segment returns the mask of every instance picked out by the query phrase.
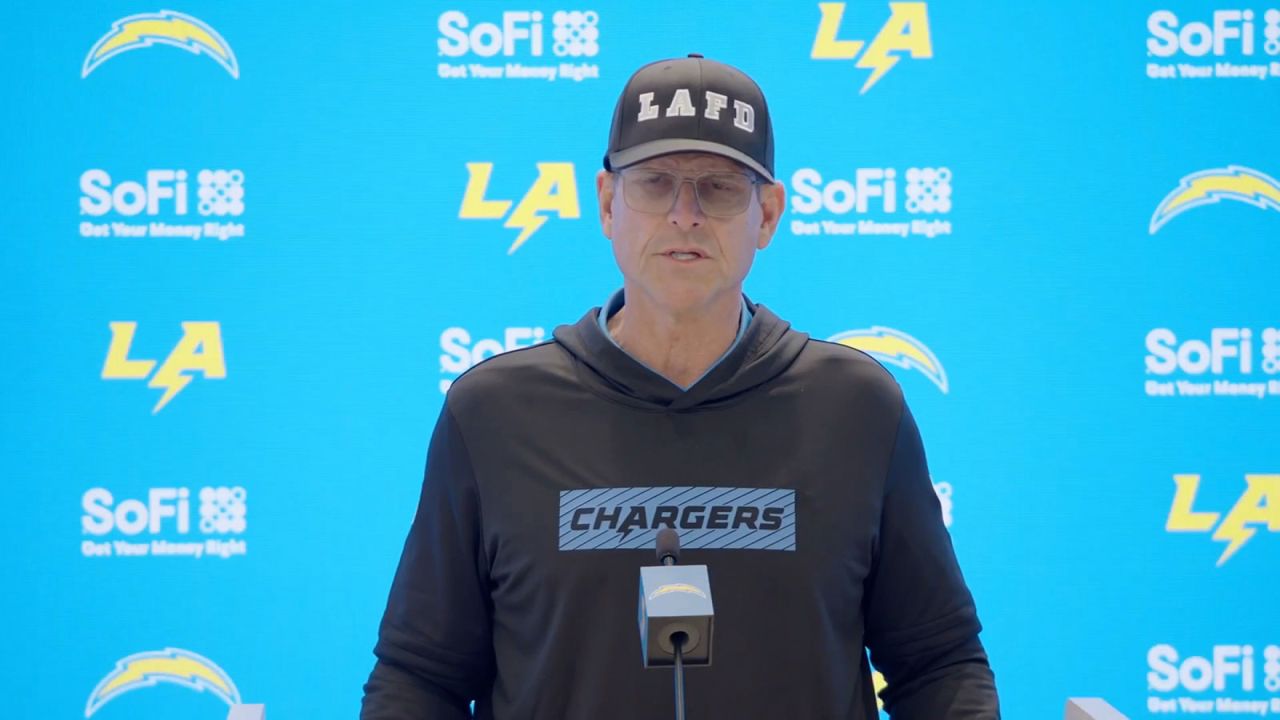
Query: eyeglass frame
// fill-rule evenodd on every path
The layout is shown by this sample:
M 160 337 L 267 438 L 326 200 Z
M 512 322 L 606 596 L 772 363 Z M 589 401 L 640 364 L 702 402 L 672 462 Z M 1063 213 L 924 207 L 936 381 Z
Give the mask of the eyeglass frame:
M 750 207 L 750 196 L 758 186 L 772 184 L 757 173 L 745 167 L 742 171 L 730 170 L 714 170 L 691 176 L 660 168 L 633 166 L 635 165 L 611 171 L 623 182 L 622 194 L 624 202 L 628 207 L 637 212 L 652 214 L 669 214 L 679 200 L 680 193 L 686 183 L 693 183 L 695 201 L 703 214 L 709 217 L 724 218 L 738 217 Z M 752 192 L 748 193 L 747 202 L 740 211 L 727 215 L 711 214 L 706 211 L 699 194 L 697 182 L 703 178 L 713 175 L 727 175 L 730 174 L 745 177 L 751 182 Z M 635 207 L 627 200 L 624 174 L 631 171 L 645 171 L 675 176 L 679 181 L 671 195 L 671 203 L 664 211 L 647 211 Z

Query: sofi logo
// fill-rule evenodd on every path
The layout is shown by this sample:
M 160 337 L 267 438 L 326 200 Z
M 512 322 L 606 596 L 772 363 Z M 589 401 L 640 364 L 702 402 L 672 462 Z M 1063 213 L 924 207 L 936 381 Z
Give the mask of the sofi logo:
M 195 492 L 185 487 L 148 488 L 143 497 L 121 497 L 104 487 L 89 488 L 82 496 L 81 529 L 86 538 L 81 542 L 81 553 L 86 557 L 141 557 L 184 556 L 194 558 L 243 556 L 247 551 L 246 541 L 237 537 L 246 531 L 247 523 L 247 494 L 244 486 L 228 487 L 204 487 Z
M 946 218 L 952 209 L 952 171 L 946 167 L 911 167 L 901 170 L 895 168 L 863 167 L 838 175 L 825 174 L 814 168 L 801 168 L 792 173 L 790 184 L 790 208 L 798 217 L 790 222 L 792 233 L 798 235 L 846 235 L 850 236 L 887 235 L 932 237 L 952 234 L 951 222 Z
M 1259 335 L 1259 358 L 1255 356 L 1255 332 L 1249 328 L 1213 328 L 1209 330 L 1207 338 L 1195 337 L 1180 339 L 1174 331 L 1168 328 L 1157 328 L 1148 332 L 1146 339 L 1147 356 L 1145 362 L 1148 373 L 1160 375 L 1183 373 L 1193 375 L 1213 374 L 1218 375 L 1229 372 L 1248 374 L 1253 373 L 1255 361 L 1260 359 L 1261 371 L 1267 374 L 1280 374 L 1280 328 L 1264 328 Z
M 1173 644 L 1157 644 L 1146 653 L 1149 670 L 1147 677 L 1148 689 L 1157 692 L 1185 691 L 1194 693 L 1234 691 L 1247 693 L 1262 689 L 1274 693 L 1280 692 L 1280 646 L 1270 644 L 1257 649 L 1252 645 L 1225 644 L 1212 646 L 1206 655 L 1183 655 Z M 1266 702 L 1262 700 L 1264 712 L 1254 714 L 1266 715 Z M 1214 712 L 1213 703 L 1209 703 L 1208 712 Z M 1224 708 L 1219 707 L 1217 712 L 1223 712 Z M 1185 712 L 1194 712 L 1189 707 Z
M 856 60 L 855 67 L 870 71 L 859 93 L 864 94 L 872 87 L 906 55 L 914 59 L 932 59 L 932 47 L 926 2 L 889 2 L 890 15 L 869 44 L 860 39 L 840 39 L 839 36 L 846 8 L 845 2 L 825 2 L 817 4 L 821 15 L 811 52 L 811 58 L 823 60 Z
M 1280 474 L 1249 474 L 1245 476 L 1245 489 L 1227 512 L 1195 510 L 1202 476 L 1194 474 L 1174 475 L 1176 489 L 1166 524 L 1166 530 L 1171 533 L 1212 533 L 1212 540 L 1227 544 L 1215 564 L 1220 568 L 1261 530 L 1280 534 Z
M 1148 332 L 1145 342 L 1147 353 L 1144 361 L 1146 373 L 1150 377 L 1144 382 L 1147 396 L 1193 397 L 1228 396 L 1253 397 L 1263 399 L 1280 396 L 1280 328 L 1211 328 L 1207 332 L 1190 336 L 1178 335 L 1172 328 L 1157 328 Z
M 167 211 L 175 215 L 187 215 L 190 207 L 188 186 L 190 177 L 186 170 L 156 169 L 146 171 L 143 181 L 127 180 L 114 182 L 110 174 L 101 168 L 84 171 L 80 178 L 80 214 L 98 217 L 111 213 L 127 217 L 143 214 L 153 217 Z M 240 215 L 244 212 L 244 173 L 239 170 L 205 170 L 196 172 L 197 200 L 195 208 L 199 214 L 207 216 Z
M 514 10 L 506 11 L 492 21 L 475 21 L 461 10 L 449 10 L 440 15 L 437 24 L 439 34 L 437 74 L 441 78 L 457 80 L 536 80 L 552 82 L 565 79 L 579 82 L 600 77 L 600 65 L 590 61 L 599 53 L 600 17 L 595 11 L 559 10 L 545 15 L 542 11 Z M 543 31 L 549 22 L 551 30 L 549 40 Z
M 214 218 L 238 219 L 245 211 L 244 173 L 238 169 L 203 169 L 193 173 L 180 169 L 150 169 L 139 179 L 114 178 L 104 169 L 97 168 L 84 171 L 80 177 L 80 234 L 85 237 L 174 238 L 197 240 L 204 238 L 228 239 L 246 236 L 244 225 L 238 222 L 211 222 Z M 199 223 L 184 222 L 192 210 L 201 217 Z
M 1264 54 L 1271 56 L 1280 55 L 1280 9 L 1267 9 L 1258 13 L 1251 9 L 1219 9 L 1212 12 L 1208 17 L 1181 18 L 1171 10 L 1158 10 L 1150 14 L 1147 23 L 1148 32 L 1147 49 L 1152 56 L 1166 58 L 1180 54 L 1195 58 L 1208 56 L 1221 57 L 1231 54 L 1253 57 L 1259 43 Z M 1259 38 L 1257 21 L 1262 19 L 1262 32 Z
M 131 350 L 138 323 L 130 321 L 114 321 L 109 323 L 111 338 L 101 376 L 105 380 L 141 380 L 150 378 L 147 384 L 148 388 L 164 390 L 151 413 L 158 413 L 192 381 L 195 372 L 199 372 L 204 379 L 226 379 L 226 367 L 219 322 L 190 321 L 181 323 L 183 334 L 161 364 L 153 359 L 130 358 Z
M 546 223 L 552 213 L 561 219 L 579 219 L 581 214 L 573 162 L 540 162 L 536 164 L 537 175 L 518 202 L 507 199 L 492 199 L 487 196 L 495 164 L 488 162 L 472 162 L 466 164 L 468 179 L 458 216 L 461 219 L 486 220 L 504 220 L 502 227 L 519 231 L 507 253 L 512 254 Z
M 116 532 L 126 536 L 134 536 L 145 533 L 158 534 L 168 530 L 184 535 L 191 531 L 191 492 L 187 487 L 148 488 L 145 499 L 133 498 L 117 499 L 110 490 L 100 487 L 88 489 L 82 496 L 82 529 L 86 534 L 100 536 Z M 201 534 L 240 534 L 246 529 L 246 490 L 238 487 L 204 487 L 196 495 L 199 517 L 196 527 Z
M 1246 9 L 1218 9 L 1209 14 L 1179 15 L 1169 10 L 1157 10 L 1148 17 L 1146 76 L 1159 80 L 1194 80 L 1225 79 L 1229 81 L 1253 79 L 1259 80 L 1280 79 L 1280 12 L 1275 7 L 1263 10 Z
M 460 327 L 451 327 L 442 332 L 440 339 L 440 370 L 443 376 L 439 384 L 440 392 L 445 393 L 457 377 L 484 360 L 505 352 L 539 344 L 549 338 L 542 327 L 508 327 L 496 338 L 474 336 L 467 329 Z
M 598 52 L 598 14 L 593 11 L 557 11 L 546 17 L 543 12 L 516 10 L 502 12 L 497 22 L 472 22 L 465 12 L 450 9 L 438 17 L 437 28 L 440 34 L 437 44 L 440 55 L 453 58 L 471 54 L 485 59 L 496 56 L 511 57 L 525 52 L 532 57 L 541 57 L 544 53 L 544 21 L 549 19 L 553 28 L 551 50 L 554 55 L 565 57 L 595 56 Z

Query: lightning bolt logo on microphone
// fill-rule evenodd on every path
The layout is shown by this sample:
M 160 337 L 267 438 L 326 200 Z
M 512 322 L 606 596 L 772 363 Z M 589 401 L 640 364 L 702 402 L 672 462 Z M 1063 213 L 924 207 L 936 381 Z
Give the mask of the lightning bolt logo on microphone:
M 1194 208 L 1227 200 L 1242 202 L 1259 208 L 1280 211 L 1280 182 L 1265 174 L 1253 169 L 1236 165 L 1230 165 L 1224 168 L 1214 168 L 1193 173 L 1182 178 L 1178 187 L 1168 194 L 1155 210 L 1149 225 L 1149 233 L 1153 235 L 1162 227 L 1175 217 Z
M 118 661 L 114 669 L 99 682 L 89 697 L 85 709 L 85 718 L 89 718 L 106 704 L 123 694 L 139 689 L 153 687 L 160 683 L 169 683 L 200 692 L 207 692 L 231 706 L 241 704 L 240 693 L 228 675 L 212 661 L 193 652 L 175 648 L 166 648 L 159 651 L 149 651 L 132 654 Z
M 846 331 L 831 337 L 829 341 L 850 347 L 865 352 L 877 360 L 903 368 L 921 372 L 945 394 L 949 392 L 949 384 L 945 370 L 936 356 L 925 344 L 905 333 L 888 327 L 874 326 L 870 328 Z
M 125 52 L 162 44 L 180 48 L 194 54 L 208 56 L 221 66 L 235 79 L 239 76 L 238 62 L 228 43 L 211 27 L 195 17 L 171 10 L 162 10 L 155 13 L 145 13 L 128 16 L 114 22 L 110 31 L 100 38 L 86 56 L 82 69 L 82 78 L 86 77 L 95 69 L 110 59 Z
M 652 600 L 660 596 L 672 593 L 681 593 L 692 594 L 705 599 L 707 596 L 705 592 L 696 586 L 685 583 L 670 583 L 660 586 L 650 594 L 647 599 Z

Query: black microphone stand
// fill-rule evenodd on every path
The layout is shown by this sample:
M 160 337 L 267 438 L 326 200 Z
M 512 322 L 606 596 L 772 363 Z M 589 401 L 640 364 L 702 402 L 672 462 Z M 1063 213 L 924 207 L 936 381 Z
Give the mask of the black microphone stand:
M 671 637 L 674 650 L 674 679 L 676 720 L 685 720 L 684 673 L 682 651 L 684 643 L 687 638 L 686 633 L 678 632 Z
M 685 632 L 679 631 L 672 634 L 670 638 L 673 647 L 674 661 L 674 681 L 676 720 L 685 720 L 685 705 L 683 651 L 683 647 L 689 637 Z M 672 529 L 664 529 L 659 531 L 656 539 L 659 562 L 664 566 L 673 566 L 678 563 L 679 545 L 679 537 Z

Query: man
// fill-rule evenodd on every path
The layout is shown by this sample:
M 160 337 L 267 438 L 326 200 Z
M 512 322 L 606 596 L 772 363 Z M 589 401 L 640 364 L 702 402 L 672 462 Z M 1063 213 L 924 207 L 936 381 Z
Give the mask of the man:
M 478 718 L 649 720 L 672 715 L 670 671 L 643 669 L 635 613 L 639 565 L 652 563 L 655 531 L 669 526 L 681 533 L 687 562 L 709 565 L 716 609 L 713 665 L 688 670 L 687 705 L 689 718 L 875 718 L 877 712 L 866 648 L 888 682 L 882 698 L 891 717 L 919 720 L 999 718 L 997 699 L 972 599 L 962 579 L 929 477 L 918 431 L 891 376 L 868 356 L 840 345 L 814 341 L 741 293 L 755 253 L 769 244 L 784 208 L 785 192 L 774 178 L 772 129 L 763 94 L 752 80 L 732 67 L 693 56 L 645 65 L 631 78 L 617 104 L 604 167 L 596 181 L 601 221 L 624 279 L 623 289 L 574 325 L 556 328 L 555 341 L 493 357 L 464 374 L 449 391 L 430 445 L 421 500 L 390 594 L 363 703 L 363 720 L 467 718 L 472 700 Z

